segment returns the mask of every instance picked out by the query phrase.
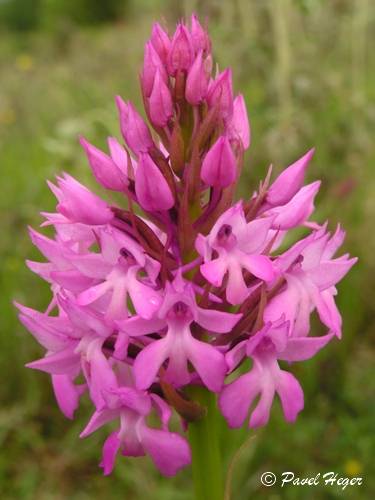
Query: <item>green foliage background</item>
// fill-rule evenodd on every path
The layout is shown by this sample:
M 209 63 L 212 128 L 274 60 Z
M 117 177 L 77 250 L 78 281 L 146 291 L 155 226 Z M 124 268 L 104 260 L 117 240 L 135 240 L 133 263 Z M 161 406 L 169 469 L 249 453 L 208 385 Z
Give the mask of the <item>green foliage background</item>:
M 286 425 L 275 403 L 270 425 L 259 431 L 241 454 L 233 476 L 233 498 L 303 499 L 375 498 L 374 437 L 374 291 L 375 209 L 374 140 L 375 105 L 374 38 L 375 4 L 370 0 L 234 0 L 166 1 L 127 0 L 65 2 L 61 0 L 10 0 L 0 2 L 0 208 L 1 212 L 0 267 L 1 380 L 0 391 L 0 498 L 5 499 L 135 499 L 190 500 L 191 478 L 189 469 L 172 479 L 161 478 L 146 459 L 120 459 L 113 476 L 104 479 L 97 465 L 105 431 L 80 442 L 77 436 L 91 413 L 86 401 L 72 424 L 58 412 L 46 374 L 26 370 L 23 365 L 41 355 L 41 350 L 18 322 L 11 302 L 14 298 L 40 310 L 47 305 L 48 288 L 25 268 L 24 259 L 40 259 L 28 240 L 26 226 L 40 224 L 39 210 L 52 210 L 54 201 L 44 181 L 65 170 L 94 187 L 94 183 L 76 137 L 81 133 L 102 147 L 108 134 L 119 136 L 113 96 L 119 94 L 140 104 L 137 76 L 141 64 L 143 47 L 153 20 L 166 19 L 172 29 L 177 17 L 195 11 L 208 18 L 216 59 L 221 67 L 232 65 L 236 90 L 244 92 L 252 124 L 252 141 L 240 190 L 242 195 L 249 195 L 271 162 L 278 172 L 315 144 L 317 150 L 309 172 L 309 179 L 321 178 L 324 184 L 318 198 L 317 221 L 329 218 L 332 230 L 339 220 L 348 232 L 345 249 L 361 260 L 340 286 L 339 302 L 344 318 L 344 336 L 342 342 L 334 342 L 313 360 L 293 367 L 305 390 L 306 405 L 295 426 Z M 345 476 L 364 476 L 364 486 L 343 491 L 336 487 L 296 488 L 262 487 L 259 478 L 262 471 L 289 471 L 306 477 L 331 470 Z M 228 462 L 248 431 L 228 432 L 223 424 L 222 449 Z

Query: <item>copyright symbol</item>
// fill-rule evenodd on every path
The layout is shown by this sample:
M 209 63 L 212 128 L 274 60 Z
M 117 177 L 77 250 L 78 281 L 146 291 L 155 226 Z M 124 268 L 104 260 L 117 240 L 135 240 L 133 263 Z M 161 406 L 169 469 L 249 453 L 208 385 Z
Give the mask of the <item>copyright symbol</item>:
M 271 486 L 275 485 L 277 479 L 275 474 L 272 472 L 265 472 L 262 474 L 260 479 L 262 484 L 267 487 L 271 487 Z

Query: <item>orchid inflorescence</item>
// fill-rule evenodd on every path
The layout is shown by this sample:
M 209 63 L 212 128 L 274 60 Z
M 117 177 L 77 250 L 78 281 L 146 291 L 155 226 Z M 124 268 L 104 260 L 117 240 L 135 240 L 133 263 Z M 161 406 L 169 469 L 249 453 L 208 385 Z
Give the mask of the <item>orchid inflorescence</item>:
M 153 132 L 131 103 L 116 97 L 124 145 L 112 136 L 108 140 L 108 155 L 81 138 L 81 142 L 96 180 L 107 190 L 123 193 L 125 207 L 111 206 L 66 173 L 49 186 L 58 200 L 57 213 L 44 213 L 43 226 L 54 226 L 55 238 L 49 238 L 31 229 L 31 240 L 49 262 L 27 262 L 30 269 L 50 284 L 53 297 L 45 313 L 17 304 L 22 322 L 47 352 L 44 357 L 26 366 L 51 374 L 54 393 L 61 411 L 71 419 L 82 395 L 87 393 L 96 409 L 80 437 L 87 436 L 112 420 L 119 424 L 104 442 L 102 464 L 105 474 L 111 473 L 118 451 L 128 457 L 148 454 L 162 473 L 171 476 L 191 461 L 189 444 L 184 436 L 187 427 L 204 415 L 204 409 L 190 396 L 189 387 L 201 386 L 218 395 L 218 406 L 230 427 L 239 427 L 249 418 L 250 428 L 266 425 L 275 393 L 279 396 L 286 421 L 293 422 L 304 405 L 302 388 L 293 374 L 279 367 L 279 361 L 301 361 L 311 358 L 334 337 L 341 337 L 341 316 L 335 304 L 336 285 L 357 260 L 346 255 L 333 259 L 345 236 L 340 227 L 331 235 L 326 226 L 309 221 L 320 182 L 304 185 L 304 176 L 314 150 L 309 151 L 271 182 L 271 170 L 248 200 L 233 201 L 242 166 L 244 153 L 250 144 L 250 129 L 243 95 L 233 96 L 230 68 L 213 75 L 211 41 L 194 14 L 189 27 L 181 21 L 172 37 L 158 24 L 153 25 L 151 38 L 145 45 L 144 65 L 140 78 L 145 111 Z M 310 233 L 287 250 L 279 251 L 288 232 L 298 227 L 305 227 Z M 315 311 L 329 332 L 321 337 L 310 336 L 310 315 Z M 181 433 L 168 430 L 173 409 L 182 419 Z M 248 357 L 252 360 L 250 372 L 239 368 Z M 237 369 L 229 384 L 225 378 Z

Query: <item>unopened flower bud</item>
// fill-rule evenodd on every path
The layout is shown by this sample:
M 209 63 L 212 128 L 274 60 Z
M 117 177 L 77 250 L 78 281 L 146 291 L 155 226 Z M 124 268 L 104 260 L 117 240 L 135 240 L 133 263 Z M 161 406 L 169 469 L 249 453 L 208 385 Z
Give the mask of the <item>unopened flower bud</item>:
M 142 72 L 141 77 L 142 88 L 145 96 L 148 97 L 151 95 L 152 90 L 156 73 L 159 69 L 160 75 L 165 82 L 167 82 L 168 78 L 165 68 L 161 59 L 151 42 L 147 42 L 145 46 L 144 59 L 144 63 Z
M 217 78 L 211 82 L 208 90 L 207 97 L 208 106 L 212 107 L 219 103 L 220 109 L 220 114 L 224 121 L 230 120 L 232 116 L 233 110 L 233 100 L 232 77 L 231 69 L 227 69 L 219 74 Z
M 193 14 L 191 18 L 191 37 L 194 49 L 198 53 L 201 49 L 205 53 L 209 53 L 211 49 L 211 43 L 207 32 L 204 30 L 199 21 L 196 14 Z
M 305 173 L 309 163 L 314 153 L 314 149 L 311 149 L 302 157 L 284 170 L 278 177 L 270 187 L 267 194 L 267 201 L 270 205 L 275 206 L 283 205 L 289 202 L 300 189 L 303 185 Z
M 236 179 L 237 174 L 236 159 L 233 152 L 227 137 L 221 136 L 210 149 L 203 160 L 201 171 L 201 177 L 204 182 L 210 186 L 225 188 L 232 184 Z
M 240 93 L 233 102 L 233 114 L 230 122 L 228 125 L 228 133 L 230 138 L 234 140 L 240 139 L 245 150 L 250 146 L 250 128 L 245 102 L 243 97 Z
M 194 52 L 190 34 L 187 29 L 183 24 L 179 24 L 175 33 L 173 37 L 171 47 L 168 58 L 168 70 L 171 76 L 175 76 L 178 71 L 188 71 L 193 61 L 194 56 Z
M 168 35 L 158 23 L 154 23 L 150 40 L 154 48 L 158 54 L 163 63 L 166 64 L 171 45 L 171 42 Z
M 160 75 L 160 71 L 157 69 L 154 81 L 152 92 L 149 99 L 149 110 L 150 118 L 153 124 L 159 127 L 163 127 L 166 126 L 169 120 L 173 115 L 173 104 L 171 95 L 168 87 L 163 80 Z
M 91 144 L 82 137 L 80 139 L 80 143 L 84 149 L 96 180 L 103 186 L 114 191 L 123 191 L 128 184 L 126 164 L 122 160 L 119 166 L 116 161 L 100 150 Z M 126 154 L 124 150 L 125 159 L 126 161 Z
M 142 208 L 147 211 L 164 211 L 170 209 L 174 204 L 174 198 L 167 182 L 157 166 L 148 154 L 141 154 L 137 169 L 135 175 L 135 189 L 138 201 Z
M 116 102 L 120 116 L 120 126 L 122 134 L 127 144 L 134 153 L 138 154 L 147 152 L 154 144 L 148 127 L 131 102 L 125 103 L 120 96 L 116 96 Z
M 207 73 L 205 69 L 203 60 L 202 55 L 202 51 L 200 51 L 197 56 L 194 62 L 189 71 L 186 83 L 185 95 L 186 99 L 189 103 L 193 105 L 197 105 L 202 102 L 206 95 L 208 86 L 208 78 Z

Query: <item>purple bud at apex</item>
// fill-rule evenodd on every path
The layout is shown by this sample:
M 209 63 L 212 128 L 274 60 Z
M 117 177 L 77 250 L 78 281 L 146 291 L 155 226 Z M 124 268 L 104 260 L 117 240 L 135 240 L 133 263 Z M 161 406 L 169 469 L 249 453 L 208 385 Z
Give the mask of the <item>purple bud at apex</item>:
M 209 53 L 211 50 L 211 43 L 207 32 L 204 30 L 199 21 L 196 14 L 193 14 L 191 18 L 191 37 L 194 48 L 197 53 L 201 50 L 206 53 Z
M 173 115 L 173 104 L 169 88 L 168 87 L 163 80 L 160 75 L 160 71 L 158 69 L 156 72 L 153 88 L 149 100 L 149 110 L 150 118 L 153 124 L 159 127 L 163 127 L 166 126 L 169 120 Z
M 150 40 L 154 48 L 158 54 L 163 63 L 166 63 L 170 49 L 171 43 L 170 39 L 168 35 L 158 23 L 154 23 Z
M 142 88 L 145 95 L 148 98 L 151 94 L 157 69 L 158 71 L 159 69 L 160 75 L 166 83 L 169 79 L 162 61 L 157 52 L 151 43 L 152 42 L 147 42 L 145 46 L 144 57 L 144 62 L 141 77 Z
M 237 174 L 236 159 L 227 137 L 221 136 L 210 149 L 203 160 L 201 171 L 201 179 L 207 184 L 211 186 L 223 188 L 227 187 L 233 183 L 236 179 Z
M 219 103 L 221 116 L 224 121 L 230 120 L 232 116 L 233 110 L 233 100 L 232 77 L 232 73 L 230 69 L 226 69 L 226 70 L 219 74 L 217 78 L 213 81 L 211 83 L 208 90 L 207 99 L 208 105 L 212 107 Z
M 187 29 L 183 24 L 179 24 L 177 29 L 173 37 L 168 59 L 168 69 L 169 73 L 173 76 L 179 71 L 187 71 L 190 67 L 193 61 L 194 53 L 193 47 L 191 39 L 190 34 Z
M 120 96 L 116 96 L 116 102 L 120 116 L 120 124 L 121 132 L 129 148 L 136 154 L 147 152 L 154 144 L 148 127 L 131 102 L 125 103 Z
M 186 83 L 185 95 L 186 99 L 189 103 L 193 105 L 197 105 L 202 102 L 206 95 L 208 86 L 208 75 L 205 68 L 202 56 L 202 51 L 200 51 L 197 56 L 194 62 L 189 71 Z

